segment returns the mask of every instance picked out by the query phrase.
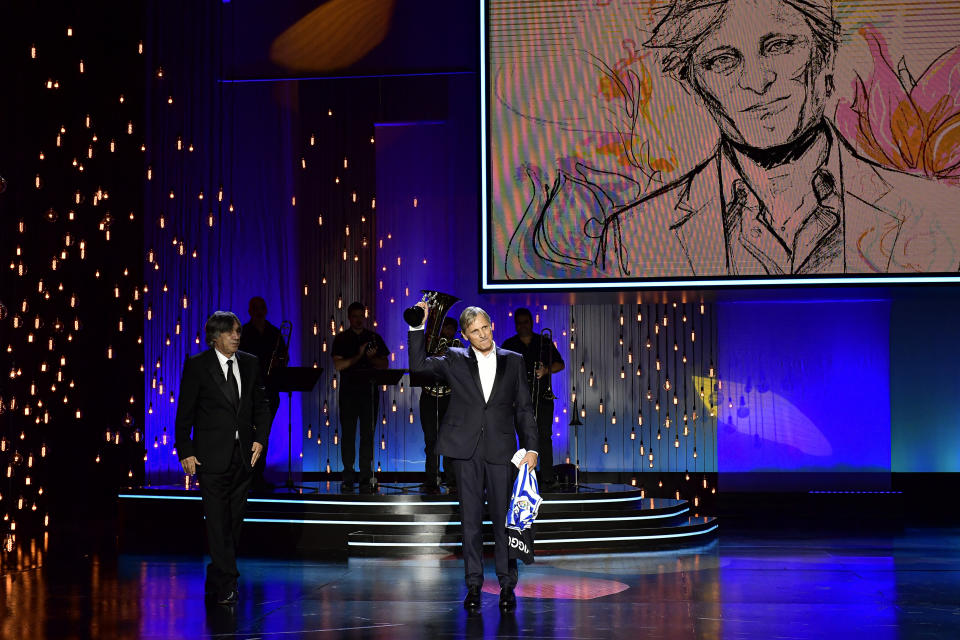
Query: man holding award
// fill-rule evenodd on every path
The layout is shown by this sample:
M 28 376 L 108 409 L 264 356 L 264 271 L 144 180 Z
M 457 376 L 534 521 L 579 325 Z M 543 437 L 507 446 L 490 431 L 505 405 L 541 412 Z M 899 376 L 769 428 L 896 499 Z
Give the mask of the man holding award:
M 485 496 L 493 524 L 496 570 L 500 586 L 500 608 L 511 611 L 517 605 L 514 590 L 518 577 L 516 560 L 509 559 L 505 522 L 516 470 L 510 460 L 518 450 L 518 434 L 522 447 L 528 451 L 520 463 L 532 470 L 537 464 L 538 435 L 523 359 L 519 354 L 497 348 L 493 340 L 491 322 L 487 313 L 478 307 L 468 307 L 460 315 L 461 334 L 471 344 L 465 348 L 450 347 L 442 356 L 426 357 L 424 328 L 429 311 L 427 303 L 421 301 L 416 308 L 408 309 L 404 316 L 410 326 L 408 336 L 411 373 L 430 375 L 451 387 L 450 405 L 439 426 L 436 453 L 443 456 L 455 474 L 459 490 L 460 512 L 463 530 L 463 550 L 467 591 L 464 607 L 473 611 L 480 607 L 483 578 L 482 547 L 482 514 Z

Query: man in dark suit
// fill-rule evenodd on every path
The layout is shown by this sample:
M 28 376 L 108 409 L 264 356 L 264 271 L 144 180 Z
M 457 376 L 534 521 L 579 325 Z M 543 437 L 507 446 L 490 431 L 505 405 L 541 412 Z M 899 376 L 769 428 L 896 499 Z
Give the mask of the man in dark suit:
M 238 600 L 236 555 L 252 471 L 267 442 L 272 417 L 256 356 L 238 351 L 241 329 L 239 318 L 231 312 L 217 311 L 205 322 L 206 339 L 209 349 L 185 360 L 175 424 L 176 448 L 185 473 L 198 475 L 206 521 L 207 537 L 211 560 L 207 567 L 206 592 L 220 604 L 234 604 Z
M 517 433 L 528 452 L 521 461 L 532 470 L 536 467 L 538 441 L 536 424 L 522 356 L 495 347 L 489 315 L 478 307 L 467 307 L 460 316 L 461 335 L 471 344 L 466 348 L 449 348 L 443 356 L 427 358 L 425 351 L 423 324 L 408 333 L 410 372 L 430 375 L 446 383 L 451 389 L 450 404 L 440 426 L 436 449 L 453 468 L 458 483 L 467 593 L 463 606 L 470 610 L 479 608 L 483 576 L 482 553 L 482 515 L 485 491 L 494 533 L 496 570 L 501 588 L 500 607 L 511 611 L 516 605 L 514 590 L 518 577 L 516 559 L 509 560 L 505 522 L 515 470 L 510 460 L 517 451 Z M 419 306 L 427 313 L 427 304 L 420 302 Z

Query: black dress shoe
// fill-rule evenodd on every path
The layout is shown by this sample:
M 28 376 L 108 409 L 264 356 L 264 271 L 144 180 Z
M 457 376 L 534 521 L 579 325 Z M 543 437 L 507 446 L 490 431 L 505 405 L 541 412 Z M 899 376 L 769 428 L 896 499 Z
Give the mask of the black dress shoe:
M 341 492 L 346 493 L 350 493 L 354 492 L 354 482 L 344 481 L 341 484 Z
M 217 599 L 217 604 L 222 605 L 233 605 L 237 603 L 239 598 L 238 591 L 235 589 L 233 589 Z
M 506 611 L 511 611 L 515 609 L 517 602 L 513 587 L 502 587 L 500 593 L 499 605 L 501 610 Z
M 475 610 L 480 608 L 481 604 L 481 588 L 477 585 L 472 585 L 468 587 L 468 591 L 463 603 L 464 608 L 470 610 Z
M 359 492 L 362 494 L 371 494 L 375 492 L 376 487 L 368 482 L 362 482 L 359 487 Z

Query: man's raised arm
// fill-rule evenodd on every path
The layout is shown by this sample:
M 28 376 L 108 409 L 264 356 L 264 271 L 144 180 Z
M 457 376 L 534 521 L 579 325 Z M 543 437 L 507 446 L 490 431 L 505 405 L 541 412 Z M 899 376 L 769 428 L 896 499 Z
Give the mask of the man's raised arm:
M 409 327 L 408 336 L 408 350 L 409 366 L 411 373 L 420 374 L 427 374 L 439 379 L 446 380 L 445 358 L 441 357 L 427 357 L 425 349 L 425 328 L 429 311 L 426 303 L 421 301 L 416 305 L 424 310 L 423 321 L 419 327 Z

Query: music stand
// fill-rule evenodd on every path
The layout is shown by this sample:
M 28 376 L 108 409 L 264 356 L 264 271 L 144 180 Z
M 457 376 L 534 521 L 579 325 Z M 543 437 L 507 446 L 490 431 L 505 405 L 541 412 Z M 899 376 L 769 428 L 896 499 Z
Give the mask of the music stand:
M 357 372 L 351 372 L 354 379 L 365 381 L 369 384 L 371 391 L 371 406 L 376 405 L 377 395 L 378 391 L 376 387 L 384 385 L 393 386 L 400 382 L 402 376 L 406 373 L 406 369 L 365 369 Z M 378 415 L 372 414 L 371 434 L 375 434 Z M 376 448 L 376 440 L 372 445 Z M 371 459 L 371 466 L 373 463 L 373 459 Z
M 323 368 L 305 367 L 284 367 L 272 373 L 268 381 L 269 388 L 275 391 L 288 393 L 288 470 L 286 482 L 284 486 L 287 489 L 306 489 L 312 491 L 316 489 L 295 485 L 292 476 L 292 392 L 311 392 L 317 384 L 323 371 Z

